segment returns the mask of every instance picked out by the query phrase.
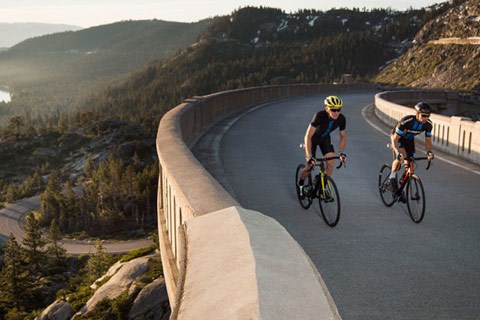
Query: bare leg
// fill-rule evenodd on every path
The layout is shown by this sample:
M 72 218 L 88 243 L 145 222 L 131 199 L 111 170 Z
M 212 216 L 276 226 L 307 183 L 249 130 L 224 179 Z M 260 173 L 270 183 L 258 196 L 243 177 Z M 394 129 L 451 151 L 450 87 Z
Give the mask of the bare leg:
M 305 180 L 307 177 L 310 171 L 311 171 L 312 165 L 311 165 L 307 162 L 305 166 L 300 175 L 300 179 L 303 180 Z
M 335 163 L 335 160 L 331 160 L 327 161 L 326 169 L 326 173 L 328 176 L 332 176 Z M 336 153 L 330 152 L 326 154 L 325 155 L 326 158 L 330 157 L 334 157 Z
M 392 170 L 393 172 L 397 172 L 399 170 L 401 163 L 401 161 L 395 158 L 392 163 Z M 400 153 L 403 155 L 404 159 L 406 159 L 406 150 L 403 148 L 399 148 Z

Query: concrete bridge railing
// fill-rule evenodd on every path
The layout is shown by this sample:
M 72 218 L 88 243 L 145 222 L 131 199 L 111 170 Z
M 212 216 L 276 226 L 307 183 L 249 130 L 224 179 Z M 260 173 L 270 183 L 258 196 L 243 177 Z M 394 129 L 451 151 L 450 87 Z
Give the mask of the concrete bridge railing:
M 324 93 L 330 94 L 356 90 L 373 90 L 374 86 L 367 84 L 350 84 L 346 85 L 298 85 L 262 87 L 223 92 L 187 100 L 170 111 L 161 119 L 157 135 L 157 150 L 160 162 L 160 171 L 158 195 L 158 224 L 161 254 L 169 299 L 172 307 L 172 319 L 334 319 L 339 318 L 336 308 L 318 272 L 302 249 L 290 235 L 278 222 L 258 212 L 242 208 L 206 170 L 193 155 L 190 150 L 200 136 L 215 124 L 228 116 L 266 102 L 295 96 Z
M 480 122 L 472 120 L 468 118 L 453 116 L 452 117 L 439 115 L 434 113 L 431 117 L 433 124 L 432 140 L 434 148 L 460 157 L 473 163 L 480 164 Z M 460 99 L 460 93 L 453 91 L 429 91 L 416 90 L 414 91 L 390 91 L 379 93 L 375 96 L 375 111 L 377 116 L 384 122 L 392 126 L 404 116 L 415 113 L 412 108 L 418 101 L 424 101 L 432 104 L 434 108 L 440 105 L 456 104 Z

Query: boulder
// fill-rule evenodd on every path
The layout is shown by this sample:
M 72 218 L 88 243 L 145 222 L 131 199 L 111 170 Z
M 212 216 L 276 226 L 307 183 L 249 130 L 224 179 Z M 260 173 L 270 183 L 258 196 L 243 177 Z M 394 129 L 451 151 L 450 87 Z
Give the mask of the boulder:
M 168 319 L 170 312 L 168 297 L 164 278 L 158 278 L 143 288 L 134 301 L 129 313 L 128 319 L 133 320 L 160 319 Z
M 117 273 L 117 271 L 126 263 L 123 263 L 118 261 L 110 267 L 106 274 L 105 274 L 94 282 L 90 287 L 93 291 L 94 290 L 98 289 L 98 283 L 102 282 L 105 278 L 110 277 L 111 277 Z
M 134 280 L 147 271 L 148 267 L 147 262 L 154 256 L 152 255 L 138 258 L 122 264 L 121 266 L 113 266 L 117 271 L 106 283 L 101 286 L 87 302 L 85 306 L 81 309 L 80 313 L 83 314 L 92 310 L 93 310 L 98 303 L 105 299 L 112 300 L 118 297 L 127 290 L 130 295 L 136 294 L 138 290 Z
M 44 310 L 40 315 L 35 318 L 35 320 L 66 320 L 70 319 L 73 314 L 73 310 L 71 306 L 68 302 L 61 300 L 57 300 Z

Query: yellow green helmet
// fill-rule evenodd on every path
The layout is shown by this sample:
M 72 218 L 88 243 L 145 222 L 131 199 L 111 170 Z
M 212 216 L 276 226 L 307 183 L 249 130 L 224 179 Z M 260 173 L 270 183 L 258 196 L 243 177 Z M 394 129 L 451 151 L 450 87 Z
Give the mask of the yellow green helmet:
M 334 109 L 338 109 L 342 108 L 343 104 L 343 103 L 342 99 L 337 96 L 328 96 L 324 101 L 325 106 Z

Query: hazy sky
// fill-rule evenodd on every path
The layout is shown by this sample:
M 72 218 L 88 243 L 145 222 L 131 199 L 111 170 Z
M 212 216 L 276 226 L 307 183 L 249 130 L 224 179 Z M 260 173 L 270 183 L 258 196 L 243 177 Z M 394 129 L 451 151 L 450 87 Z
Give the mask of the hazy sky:
M 75 25 L 83 27 L 87 27 L 105 24 L 123 20 L 132 20 L 155 19 L 180 22 L 194 22 L 202 19 L 219 15 L 226 15 L 241 7 L 248 6 L 263 6 L 283 9 L 287 12 L 294 12 L 300 9 L 314 9 L 325 11 L 334 7 L 339 8 L 391 8 L 397 10 L 405 10 L 411 7 L 416 9 L 443 2 L 430 0 L 338 0 L 334 1 L 318 0 L 265 0 L 261 1 L 251 0 L 126 0 L 0 0 L 0 22 L 8 23 L 17 22 L 38 22 Z

